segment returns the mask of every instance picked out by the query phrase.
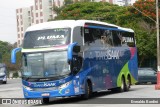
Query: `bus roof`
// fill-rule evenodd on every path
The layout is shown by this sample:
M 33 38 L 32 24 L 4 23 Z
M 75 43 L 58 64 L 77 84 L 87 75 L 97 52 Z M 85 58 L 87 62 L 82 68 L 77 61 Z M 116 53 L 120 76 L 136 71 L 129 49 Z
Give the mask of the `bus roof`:
M 104 22 L 89 20 L 56 20 L 58 21 L 54 21 L 46 22 L 38 24 L 28 27 L 26 31 L 33 31 L 46 29 L 59 28 L 63 28 L 70 27 L 72 28 L 76 26 L 85 26 L 86 23 L 90 23 L 95 24 L 104 25 L 112 27 L 117 27 L 118 29 L 130 32 L 134 32 L 132 29 L 124 28 L 121 27 L 113 24 L 111 24 Z

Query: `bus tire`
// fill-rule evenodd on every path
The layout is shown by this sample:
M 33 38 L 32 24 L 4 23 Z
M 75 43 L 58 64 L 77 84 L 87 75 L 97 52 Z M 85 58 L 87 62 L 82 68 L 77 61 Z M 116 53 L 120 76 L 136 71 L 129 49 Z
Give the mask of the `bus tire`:
M 3 81 L 2 85 L 3 84 L 7 84 L 7 81 Z
M 92 91 L 92 87 L 90 82 L 88 80 L 85 85 L 85 94 L 83 95 L 82 96 L 83 99 L 89 99 L 91 97 Z
M 49 102 L 49 98 L 43 98 L 43 104 L 48 104 Z
M 125 90 L 126 85 L 125 80 L 125 79 L 122 75 L 121 84 L 121 85 L 118 89 L 119 92 L 124 92 Z
M 131 80 L 130 76 L 128 76 L 126 82 L 125 91 L 129 91 L 131 84 Z

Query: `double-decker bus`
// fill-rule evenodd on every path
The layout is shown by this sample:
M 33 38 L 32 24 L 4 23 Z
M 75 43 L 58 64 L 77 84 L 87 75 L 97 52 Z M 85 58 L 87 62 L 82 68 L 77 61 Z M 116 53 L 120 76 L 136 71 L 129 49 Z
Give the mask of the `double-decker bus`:
M 44 103 L 48 103 L 50 98 L 55 97 L 81 96 L 86 99 L 90 97 L 93 92 L 97 92 L 103 90 L 107 90 L 128 91 L 131 85 L 137 83 L 137 51 L 135 41 L 134 32 L 132 29 L 124 28 L 115 25 L 102 22 L 98 21 L 84 20 L 62 20 L 56 21 L 47 22 L 31 26 L 27 29 L 25 34 L 23 43 L 22 48 L 16 48 L 12 50 L 11 59 L 12 63 L 16 63 L 16 53 L 21 50 L 22 56 L 22 79 L 24 98 L 42 98 Z

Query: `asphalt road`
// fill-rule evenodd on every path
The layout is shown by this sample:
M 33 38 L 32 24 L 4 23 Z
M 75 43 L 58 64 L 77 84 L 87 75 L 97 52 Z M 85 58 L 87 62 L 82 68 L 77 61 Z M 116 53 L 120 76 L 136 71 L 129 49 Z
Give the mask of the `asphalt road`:
M 106 103 L 105 102 L 106 99 L 107 101 L 112 100 L 109 98 L 118 98 L 118 101 L 117 99 L 113 101 L 113 103 L 115 102 L 121 103 L 120 99 L 121 100 L 126 100 L 121 98 L 126 98 L 127 101 L 127 98 L 160 98 L 160 90 L 155 90 L 153 84 L 149 84 L 145 85 L 135 85 L 131 87 L 130 91 L 121 93 L 114 93 L 109 91 L 105 91 L 98 93 L 94 94 L 92 98 L 88 100 L 82 100 L 81 98 L 77 97 L 68 98 L 56 100 L 56 101 L 53 99 L 52 98 L 49 104 L 33 105 L 0 105 L 0 107 L 29 107 L 33 106 L 44 107 L 53 107 L 51 106 L 58 107 L 62 107 L 66 106 L 71 107 L 80 107 L 84 106 L 86 107 L 90 106 L 95 107 L 103 107 L 107 106 L 111 107 L 115 106 L 124 107 L 128 107 L 128 106 L 132 107 L 136 106 L 137 107 L 151 107 L 151 104 L 115 104 L 101 104 L 101 102 L 102 101 L 102 103 Z M 0 84 L 0 98 L 23 98 L 21 79 L 11 79 L 13 80 L 8 80 L 8 83 L 6 84 Z M 154 104 L 154 107 L 159 107 L 160 105 L 160 104 Z M 105 100 L 103 101 L 101 100 Z M 99 102 L 100 104 L 98 104 Z

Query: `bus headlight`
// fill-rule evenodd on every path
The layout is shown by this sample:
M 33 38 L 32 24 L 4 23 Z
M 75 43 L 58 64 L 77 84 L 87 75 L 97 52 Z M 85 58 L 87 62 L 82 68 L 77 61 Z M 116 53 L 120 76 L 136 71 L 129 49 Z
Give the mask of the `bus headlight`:
M 71 84 L 71 81 L 68 82 L 63 84 L 59 86 L 59 89 L 61 89 L 65 88 Z
M 27 90 L 32 91 L 33 89 L 29 87 L 25 86 L 22 86 Z

